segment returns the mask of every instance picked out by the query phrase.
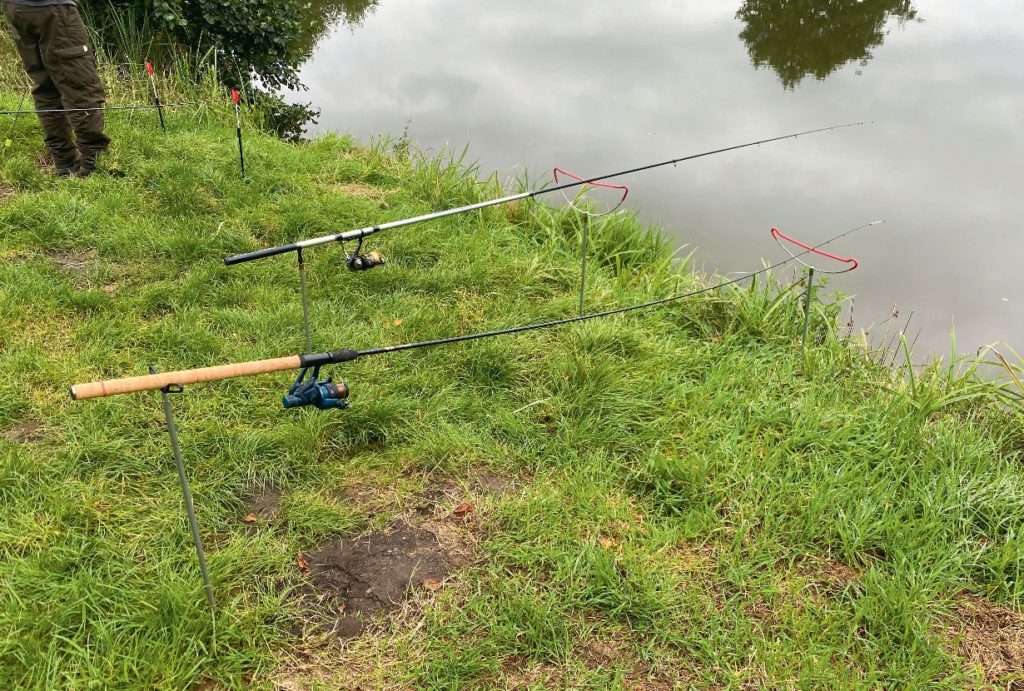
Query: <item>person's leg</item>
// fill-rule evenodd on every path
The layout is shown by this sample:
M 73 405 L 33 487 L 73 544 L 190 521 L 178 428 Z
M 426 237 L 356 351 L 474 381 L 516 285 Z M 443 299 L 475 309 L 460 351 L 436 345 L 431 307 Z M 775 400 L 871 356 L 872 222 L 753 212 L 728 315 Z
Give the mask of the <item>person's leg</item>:
M 51 32 L 43 36 L 40 42 L 40 52 L 44 65 L 56 84 L 66 109 L 97 109 L 103 107 L 106 97 L 86 30 L 76 6 L 71 5 L 52 6 L 56 18 Z M 76 132 L 78 150 L 81 154 L 82 173 L 92 172 L 97 156 L 108 148 L 110 140 L 104 132 L 104 113 L 100 110 L 79 110 L 67 113 L 67 117 Z
M 39 38 L 44 31 L 53 31 L 44 25 L 55 20 L 55 15 L 43 12 L 36 8 L 6 4 L 4 8 L 6 17 L 14 29 L 13 35 L 26 72 L 33 84 L 32 92 L 35 108 L 40 111 L 65 108 L 60 92 L 44 65 L 40 51 Z M 78 151 L 73 141 L 69 122 L 64 113 L 39 113 L 38 117 L 44 131 L 44 140 L 59 173 L 65 174 L 77 165 Z

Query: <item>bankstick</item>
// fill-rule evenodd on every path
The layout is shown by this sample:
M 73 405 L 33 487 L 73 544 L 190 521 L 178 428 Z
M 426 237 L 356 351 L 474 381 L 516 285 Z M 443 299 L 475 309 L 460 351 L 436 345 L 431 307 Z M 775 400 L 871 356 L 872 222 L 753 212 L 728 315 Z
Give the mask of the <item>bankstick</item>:
M 154 96 L 154 103 L 159 115 L 159 119 L 162 131 L 166 132 L 166 127 L 164 117 L 163 108 L 156 83 L 154 69 L 152 62 L 146 61 L 145 65 Z
M 241 175 L 244 180 L 246 173 L 241 116 L 241 97 L 238 89 L 231 89 L 231 98 L 233 103 L 236 116 L 236 130 L 240 161 L 241 171 Z

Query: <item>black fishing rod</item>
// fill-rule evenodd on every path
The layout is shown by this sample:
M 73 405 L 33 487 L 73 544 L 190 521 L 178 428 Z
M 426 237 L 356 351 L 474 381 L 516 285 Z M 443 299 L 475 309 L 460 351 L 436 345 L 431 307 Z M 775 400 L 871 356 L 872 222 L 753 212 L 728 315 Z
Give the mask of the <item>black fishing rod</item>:
M 723 153 L 789 139 L 868 124 L 864 122 L 853 122 L 779 136 L 713 150 L 585 179 L 574 179 L 570 182 L 511 195 L 491 200 L 385 223 L 373 226 L 305 240 L 294 243 L 226 257 L 224 263 L 229 266 L 300 250 L 323 244 L 353 240 L 361 240 L 380 231 L 402 227 L 525 199 L 529 199 L 540 195 L 580 187 L 598 182 Z
M 810 253 L 823 254 L 818 249 L 861 230 L 885 222 L 875 221 L 843 232 L 819 244 L 758 270 L 704 288 L 651 301 L 573 317 L 451 337 L 362 350 L 346 349 L 328 352 L 289 356 L 266 360 L 255 361 L 76 385 L 71 388 L 71 399 L 84 400 L 161 389 L 172 387 L 289 370 L 301 370 L 284 401 L 286 408 L 313 406 L 322 409 L 347 407 L 348 385 L 318 380 L 320 367 L 353 361 L 359 358 L 492 338 L 545 329 L 649 309 L 683 300 L 739 283 L 789 264 Z

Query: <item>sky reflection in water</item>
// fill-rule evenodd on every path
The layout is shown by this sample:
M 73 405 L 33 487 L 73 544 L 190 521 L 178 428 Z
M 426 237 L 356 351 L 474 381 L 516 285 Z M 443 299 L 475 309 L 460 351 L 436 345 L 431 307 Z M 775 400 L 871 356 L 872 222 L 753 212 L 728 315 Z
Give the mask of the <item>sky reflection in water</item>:
M 960 352 L 1002 339 L 1024 347 L 1024 289 L 1017 273 L 1024 249 L 1018 205 L 1024 185 L 1024 133 L 1024 3 L 945 0 L 864 0 L 839 22 L 851 29 L 837 56 L 835 23 L 810 23 L 832 46 L 820 54 L 779 39 L 795 21 L 778 13 L 779 0 L 672 2 L 661 0 L 609 3 L 495 1 L 483 4 L 437 0 L 382 0 L 359 27 L 340 27 L 320 45 L 301 75 L 311 92 L 300 95 L 323 109 L 319 128 L 346 131 L 364 140 L 373 134 L 400 133 L 410 118 L 412 140 L 425 151 L 469 145 L 470 157 L 507 178 L 527 170 L 537 179 L 557 166 L 588 175 L 790 132 L 853 120 L 873 120 L 874 125 L 726 154 L 632 177 L 630 204 L 695 252 L 695 260 L 710 271 L 748 271 L 782 255 L 767 234 L 773 224 L 810 242 L 881 217 L 888 223 L 852 237 L 834 250 L 860 258 L 862 269 L 833 281 L 832 286 L 856 297 L 855 323 L 863 328 L 886 319 L 894 303 L 902 312 L 901 322 L 914 310 L 911 334 L 923 328 L 918 350 L 946 353 L 954 322 Z M 877 37 L 874 16 L 891 10 L 908 21 L 888 20 Z M 767 15 L 781 30 L 775 37 L 758 21 Z M 812 73 L 795 80 L 794 68 Z M 748 23 L 736 16 L 742 3 Z M 750 22 L 749 9 L 762 13 Z

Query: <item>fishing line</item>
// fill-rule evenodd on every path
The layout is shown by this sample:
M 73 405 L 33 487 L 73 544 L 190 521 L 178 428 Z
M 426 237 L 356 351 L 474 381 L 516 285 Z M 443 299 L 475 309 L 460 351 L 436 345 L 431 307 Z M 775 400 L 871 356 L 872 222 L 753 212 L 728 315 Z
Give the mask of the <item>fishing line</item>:
M 7 137 L 4 141 L 4 150 L 5 156 L 7 151 L 13 144 L 13 138 L 20 115 L 21 110 L 28 95 L 27 91 L 22 94 L 18 107 L 18 110 L 12 122 L 10 130 Z
M 305 240 L 289 244 L 231 256 L 224 259 L 224 263 L 229 266 L 296 251 L 323 244 L 364 238 L 382 231 L 447 217 L 511 202 L 533 198 L 540 195 L 584 186 L 615 178 L 728 152 L 784 140 L 847 128 L 862 126 L 871 123 L 862 121 L 809 130 L 731 146 L 636 167 L 621 171 L 544 187 L 534 190 L 464 206 L 348 231 Z
M 358 352 L 358 357 L 404 351 L 515 334 L 597 319 L 635 311 L 645 310 L 718 290 L 764 274 L 795 261 L 800 261 L 799 257 L 815 252 L 820 248 L 855 232 L 885 222 L 881 220 L 859 226 L 846 231 L 815 246 L 808 247 L 801 253 L 797 255 L 790 253 L 790 257 L 756 271 L 717 284 L 692 291 L 635 305 L 631 305 L 569 318 L 514 327 L 504 329 L 426 341 L 410 343 L 367 350 Z
M 17 116 L 23 114 L 46 114 L 80 112 L 121 111 L 168 108 L 178 108 L 190 106 L 206 105 L 201 102 L 192 102 L 189 103 L 162 104 L 158 106 L 153 104 L 89 108 L 53 109 L 33 110 L 14 110 L 0 111 L 0 115 L 12 115 Z

